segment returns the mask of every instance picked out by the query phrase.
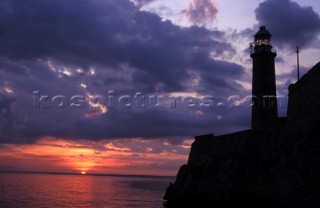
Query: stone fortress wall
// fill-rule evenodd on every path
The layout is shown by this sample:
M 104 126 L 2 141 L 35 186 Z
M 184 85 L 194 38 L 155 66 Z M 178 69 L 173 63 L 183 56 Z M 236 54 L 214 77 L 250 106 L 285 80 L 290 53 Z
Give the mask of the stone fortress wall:
M 195 203 L 199 208 L 201 203 L 208 203 L 222 207 L 245 205 L 249 207 L 297 207 L 320 207 L 320 62 L 296 83 L 289 86 L 289 99 L 286 125 L 258 130 L 249 130 L 221 136 L 216 136 L 212 134 L 196 137 L 190 152 L 188 163 L 180 168 L 175 183 L 169 186 L 163 198 L 170 203 L 184 203 L 189 205 Z

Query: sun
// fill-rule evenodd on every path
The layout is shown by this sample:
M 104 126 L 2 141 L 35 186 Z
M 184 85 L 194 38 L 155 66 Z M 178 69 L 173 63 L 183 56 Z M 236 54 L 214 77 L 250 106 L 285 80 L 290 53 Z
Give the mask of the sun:
M 82 176 L 83 175 L 86 175 L 86 171 L 81 171 Z

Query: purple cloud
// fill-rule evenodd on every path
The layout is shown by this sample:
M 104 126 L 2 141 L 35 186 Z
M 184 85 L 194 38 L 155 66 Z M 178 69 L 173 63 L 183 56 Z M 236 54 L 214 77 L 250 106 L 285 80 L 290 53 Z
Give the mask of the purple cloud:
M 162 19 L 155 14 L 138 10 L 136 5 L 127 0 L 113 0 L 105 2 L 71 0 L 67 2 L 61 0 L 51 1 L 40 1 L 32 0 L 25 2 L 14 0 L 2 0 L 0 4 L 0 26 L 3 30 L 5 38 L 1 39 L 0 64 L 0 76 L 4 81 L 0 83 L 0 88 L 9 87 L 14 91 L 10 94 L 10 103 L 6 97 L 0 99 L 1 109 L 10 110 L 10 114 L 1 125 L 0 141 L 5 143 L 32 142 L 43 136 L 51 136 L 75 139 L 90 139 L 95 140 L 113 138 L 178 138 L 211 132 L 219 129 L 223 132 L 244 127 L 234 122 L 247 114 L 242 109 L 240 113 L 223 109 L 205 109 L 201 113 L 196 109 L 181 107 L 174 109 L 161 108 L 157 109 L 150 108 L 142 109 L 109 108 L 107 114 L 93 115 L 88 110 L 88 104 L 85 109 L 55 108 L 33 108 L 33 92 L 38 91 L 49 96 L 62 95 L 69 99 L 75 95 L 106 95 L 109 90 L 113 90 L 119 95 L 141 92 L 145 94 L 168 94 L 174 92 L 194 92 L 216 96 L 218 100 L 226 100 L 228 95 L 248 93 L 233 80 L 245 74 L 243 68 L 237 64 L 226 61 L 217 60 L 224 52 L 235 53 L 234 47 L 223 41 L 224 33 L 216 30 L 211 31 L 200 27 L 182 28 Z M 220 113 L 225 119 L 218 120 Z M 212 53 L 218 54 L 212 58 Z
M 267 27 L 276 38 L 275 40 L 278 45 L 284 45 L 294 49 L 298 45 L 302 47 L 307 47 L 316 41 L 318 36 L 320 32 L 320 19 L 319 15 L 314 11 L 312 7 L 301 7 L 298 3 L 288 0 L 267 0 L 259 4 L 259 6 L 255 11 L 257 20 L 258 20 L 260 25 L 266 25 Z

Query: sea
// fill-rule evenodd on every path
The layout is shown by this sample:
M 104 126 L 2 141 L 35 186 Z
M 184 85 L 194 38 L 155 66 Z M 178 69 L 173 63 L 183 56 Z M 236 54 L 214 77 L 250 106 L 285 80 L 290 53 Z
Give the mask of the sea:
M 176 177 L 142 176 L 101 175 L 54 174 L 50 173 L 29 173 L 7 172 L 0 172 L 0 208 L 8 208 L 59 208 L 68 207 L 75 208 L 79 207 L 92 208 L 127 208 L 131 207 L 148 208 L 164 208 L 164 203 L 162 198 L 169 183 L 174 181 Z

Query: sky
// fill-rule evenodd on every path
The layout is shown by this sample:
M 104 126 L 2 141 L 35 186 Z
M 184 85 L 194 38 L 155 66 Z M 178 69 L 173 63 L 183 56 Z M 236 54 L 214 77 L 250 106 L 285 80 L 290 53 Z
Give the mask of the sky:
M 276 61 L 277 93 L 282 96 L 278 114 L 286 116 L 287 85 L 296 81 L 296 46 L 300 47 L 301 74 L 305 73 L 320 60 L 320 5 L 318 0 L 247 0 L 243 1 L 223 0 L 69 0 L 1 0 L 0 8 L 0 171 L 37 171 L 79 173 L 83 171 L 88 173 L 162 175 L 175 175 L 182 164 L 186 163 L 194 136 L 212 133 L 216 135 L 225 134 L 250 128 L 251 111 L 250 106 L 252 66 L 249 45 L 260 26 L 264 24 L 272 34 L 272 43 L 278 54 Z

